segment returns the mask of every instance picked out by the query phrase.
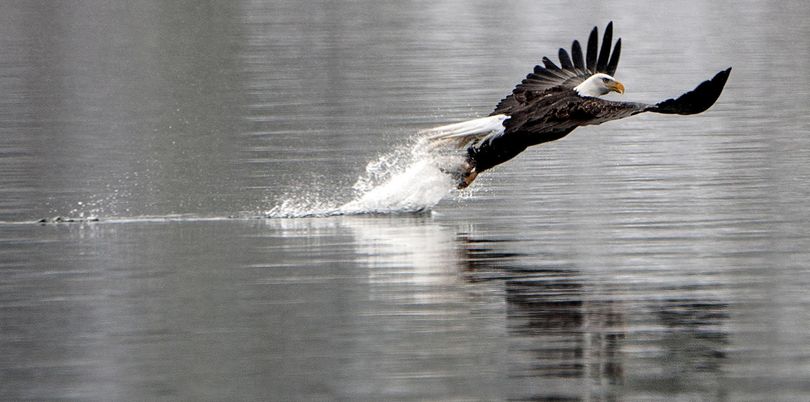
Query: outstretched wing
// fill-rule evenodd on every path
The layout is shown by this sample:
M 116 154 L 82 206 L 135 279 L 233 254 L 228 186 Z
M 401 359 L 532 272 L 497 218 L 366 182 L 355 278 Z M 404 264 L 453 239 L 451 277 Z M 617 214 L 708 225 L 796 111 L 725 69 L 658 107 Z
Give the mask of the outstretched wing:
M 668 99 L 650 107 L 645 111 L 667 114 L 676 114 L 687 115 L 700 113 L 706 110 L 714 104 L 719 97 L 726 83 L 731 71 L 731 67 L 718 73 L 711 79 L 703 82 L 693 90 L 684 94 L 677 98 Z
M 528 141 L 534 144 L 554 140 L 580 126 L 601 124 L 608 121 L 620 119 L 645 112 L 688 115 L 700 113 L 712 106 L 719 97 L 730 74 L 731 67 L 717 73 L 712 79 L 704 81 L 694 89 L 676 98 L 666 100 L 653 105 L 641 103 L 610 101 L 595 97 L 585 97 L 573 96 L 565 98 L 558 102 L 547 105 L 543 110 L 519 110 L 503 123 L 506 128 L 502 138 L 517 135 L 531 135 L 536 136 Z
M 573 88 L 595 73 L 604 73 L 613 76 L 617 67 L 621 51 L 621 38 L 617 40 L 611 53 L 612 31 L 612 21 L 606 27 L 603 37 L 601 48 L 599 50 L 597 26 L 592 29 L 588 41 L 586 54 L 583 58 L 583 51 L 577 39 L 573 41 L 570 55 L 565 49 L 561 48 L 557 51 L 561 66 L 558 66 L 547 57 L 542 58 L 543 66 L 537 65 L 531 73 L 514 89 L 512 93 L 500 101 L 491 115 L 504 113 L 509 114 L 517 106 L 525 102 L 526 98 L 531 98 L 533 94 L 537 94 L 554 87 Z

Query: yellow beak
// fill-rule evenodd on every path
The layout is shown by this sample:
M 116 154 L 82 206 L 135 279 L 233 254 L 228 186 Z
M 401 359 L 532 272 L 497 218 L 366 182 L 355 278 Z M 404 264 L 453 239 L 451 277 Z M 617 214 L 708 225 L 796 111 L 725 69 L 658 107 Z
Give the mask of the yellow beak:
M 620 82 L 616 81 L 613 83 L 609 84 L 608 88 L 613 91 L 623 94 L 625 90 L 625 89 L 624 85 Z

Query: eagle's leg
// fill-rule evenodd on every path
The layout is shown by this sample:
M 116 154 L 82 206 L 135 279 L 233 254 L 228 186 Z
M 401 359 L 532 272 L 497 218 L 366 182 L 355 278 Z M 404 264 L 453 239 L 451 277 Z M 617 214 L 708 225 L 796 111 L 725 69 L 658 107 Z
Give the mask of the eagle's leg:
M 474 181 L 478 174 L 478 170 L 468 162 L 464 162 L 463 170 L 460 175 L 459 180 L 457 187 L 458 190 L 464 189 L 470 185 Z
M 469 160 L 460 163 L 457 160 L 453 161 L 444 161 L 437 163 L 437 166 L 440 171 L 452 177 L 452 178 L 457 184 L 457 189 L 463 189 L 469 186 L 475 179 L 479 173 L 473 163 Z

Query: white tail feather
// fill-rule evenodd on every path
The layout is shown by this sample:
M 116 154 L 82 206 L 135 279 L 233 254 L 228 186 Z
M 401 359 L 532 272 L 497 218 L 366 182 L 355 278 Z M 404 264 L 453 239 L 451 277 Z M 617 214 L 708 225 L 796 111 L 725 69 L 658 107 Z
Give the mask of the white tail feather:
M 504 132 L 503 122 L 510 117 L 503 114 L 496 115 L 460 122 L 437 127 L 420 131 L 419 134 L 428 135 L 430 139 L 439 138 L 466 136 L 485 135 L 494 132 Z
M 502 114 L 460 122 L 420 131 L 419 134 L 424 135 L 426 139 L 436 146 L 445 145 L 452 145 L 456 147 L 462 147 L 466 146 L 472 142 L 480 142 L 503 134 L 505 129 L 502 123 L 510 117 Z

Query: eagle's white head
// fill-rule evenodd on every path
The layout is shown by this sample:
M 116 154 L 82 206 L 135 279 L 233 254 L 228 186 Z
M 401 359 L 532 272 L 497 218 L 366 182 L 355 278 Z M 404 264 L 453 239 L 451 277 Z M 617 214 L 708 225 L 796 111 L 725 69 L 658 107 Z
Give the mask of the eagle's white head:
M 575 87 L 574 90 L 581 96 L 586 96 L 595 97 L 608 94 L 609 92 L 614 91 L 623 94 L 625 89 L 623 84 L 616 80 L 610 75 L 602 73 L 598 73 L 591 76 L 583 82 Z

